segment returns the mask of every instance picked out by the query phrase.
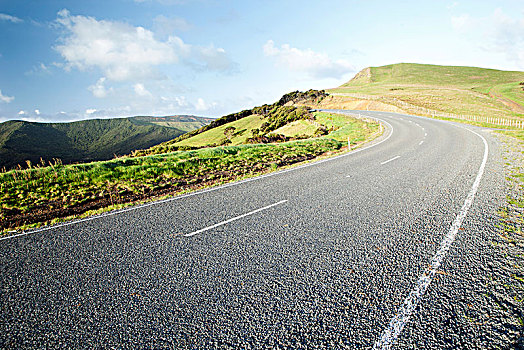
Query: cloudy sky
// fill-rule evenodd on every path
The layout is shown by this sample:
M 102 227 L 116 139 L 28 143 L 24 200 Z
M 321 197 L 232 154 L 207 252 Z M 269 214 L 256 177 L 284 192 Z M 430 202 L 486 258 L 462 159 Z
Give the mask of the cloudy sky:
M 0 0 L 0 120 L 63 121 L 117 116 L 190 114 L 215 117 L 276 100 L 284 93 L 299 89 L 335 87 L 348 80 L 362 68 L 402 62 L 476 66 L 507 70 L 524 70 L 524 0 L 430 1 L 333 0 L 328 2 L 296 0 L 47 0 Z

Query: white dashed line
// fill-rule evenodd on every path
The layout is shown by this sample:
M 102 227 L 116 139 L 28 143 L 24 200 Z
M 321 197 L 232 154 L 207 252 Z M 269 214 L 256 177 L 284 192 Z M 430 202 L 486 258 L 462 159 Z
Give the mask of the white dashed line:
M 286 200 L 282 200 L 282 201 L 269 205 L 265 207 L 261 208 L 255 210 L 241 215 L 221 222 L 207 227 L 190 233 L 184 235 L 184 236 L 189 237 L 190 237 L 195 235 L 212 229 L 226 224 L 240 219 L 245 217 L 259 212 L 284 203 L 288 201 Z
M 400 158 L 400 156 L 396 156 L 388 160 L 381 163 L 379 164 L 383 165 L 399 158 Z
M 422 145 L 424 141 L 425 140 L 423 140 L 419 142 L 419 145 Z
M 433 278 L 437 270 L 440 266 L 456 236 L 456 235 L 472 204 L 484 172 L 488 157 L 488 144 L 485 138 L 476 132 L 466 128 L 465 129 L 475 134 L 481 138 L 484 144 L 484 156 L 475 180 L 469 193 L 462 207 L 436 253 L 431 260 L 428 269 L 419 278 L 414 288 L 406 298 L 403 305 L 390 322 L 388 327 L 385 329 L 380 338 L 374 345 L 373 350 L 381 349 L 386 350 L 390 349 L 395 342 L 418 305 Z
M 427 133 L 425 133 L 424 136 L 425 138 L 427 135 Z

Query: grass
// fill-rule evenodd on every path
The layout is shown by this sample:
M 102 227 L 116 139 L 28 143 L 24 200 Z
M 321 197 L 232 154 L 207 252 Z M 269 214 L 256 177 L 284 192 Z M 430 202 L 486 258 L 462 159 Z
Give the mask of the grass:
M 277 129 L 272 132 L 274 134 L 281 134 L 287 137 L 300 137 L 298 136 L 312 137 L 315 135 L 315 131 L 319 128 L 310 121 L 308 120 L 298 120 L 283 126 Z
M 503 130 L 497 130 L 496 132 L 509 136 L 510 136 L 519 140 L 522 142 L 524 142 L 524 130 L 507 130 L 501 131 Z
M 524 321 L 522 315 L 522 304 L 524 300 L 524 263 L 523 259 L 524 237 L 523 229 L 524 221 L 523 215 L 524 205 L 524 175 L 522 171 L 524 163 L 524 131 L 496 131 L 508 137 L 500 136 L 503 146 L 504 164 L 506 179 L 506 203 L 499 210 L 499 222 L 496 240 L 494 244 L 500 249 L 500 253 L 504 255 L 504 267 L 505 275 L 499 284 L 503 284 L 503 289 L 498 286 L 493 286 L 502 291 L 505 300 L 514 300 L 510 303 L 505 302 L 504 311 L 510 315 L 520 327 L 524 326 Z M 521 338 L 523 335 L 524 328 L 521 328 Z
M 516 102 L 523 106 L 524 106 L 524 93 L 522 87 L 519 82 L 512 82 L 510 83 L 502 84 L 494 86 L 490 91 L 497 93 L 504 97 Z
M 379 123 L 368 123 L 361 120 L 350 117 L 346 115 L 321 112 L 316 112 L 315 117 L 317 121 L 331 131 L 328 137 L 332 138 L 338 141 L 347 142 L 348 138 L 349 138 L 352 144 L 356 144 L 365 141 L 367 137 L 371 134 L 377 133 L 379 129 Z
M 221 145 L 228 139 L 224 133 L 225 129 L 228 127 L 235 127 L 234 135 L 230 138 L 231 142 L 231 145 L 238 145 L 243 143 L 251 136 L 251 129 L 260 128 L 263 122 L 263 117 L 259 115 L 252 115 L 241 119 L 206 131 L 202 133 L 176 143 L 173 145 L 178 146 L 203 147 L 214 145 Z
M 131 203 L 202 188 L 236 180 L 243 177 L 252 176 L 302 162 L 312 160 L 319 156 L 340 152 L 347 141 L 348 136 L 352 138 L 352 144 L 358 144 L 370 140 L 377 136 L 378 125 L 365 123 L 347 116 L 339 116 L 323 113 L 316 116 L 333 129 L 331 134 L 318 138 L 274 144 L 251 144 L 216 147 L 151 155 L 138 157 L 122 157 L 107 161 L 70 165 L 66 165 L 56 162 L 48 166 L 40 166 L 0 173 L 0 228 L 4 231 L 29 227 L 83 215 L 87 212 L 96 213 L 112 208 L 119 208 Z

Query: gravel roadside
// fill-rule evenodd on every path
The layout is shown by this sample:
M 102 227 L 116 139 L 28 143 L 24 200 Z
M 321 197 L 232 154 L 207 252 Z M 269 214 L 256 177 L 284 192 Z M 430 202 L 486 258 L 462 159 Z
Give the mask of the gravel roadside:
M 511 344 L 510 349 L 524 349 L 524 312 L 522 303 L 524 302 L 524 236 L 522 230 L 523 220 L 524 180 L 523 176 L 524 162 L 524 142 L 512 137 L 497 133 L 494 133 L 502 145 L 501 150 L 504 161 L 505 182 L 506 204 L 499 210 L 500 224 L 498 235 L 494 239 L 493 244 L 499 246 L 501 256 L 505 256 L 503 269 L 505 274 L 493 280 L 493 289 L 497 291 L 495 301 L 507 314 L 510 319 L 514 320 L 516 325 L 520 325 L 519 338 Z

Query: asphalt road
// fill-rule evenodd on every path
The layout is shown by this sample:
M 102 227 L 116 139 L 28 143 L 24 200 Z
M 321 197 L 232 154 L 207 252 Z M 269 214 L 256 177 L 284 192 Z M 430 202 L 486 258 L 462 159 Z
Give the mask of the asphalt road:
M 360 112 L 382 118 L 390 126 L 374 146 L 324 162 L 127 211 L 0 241 L 0 348 L 326 348 L 392 348 L 396 349 L 493 348 L 506 345 L 518 331 L 504 319 L 504 315 L 478 296 L 485 292 L 486 282 L 498 268 L 490 238 L 494 234 L 497 209 L 504 199 L 502 170 L 497 144 L 486 132 L 434 120 L 376 112 Z M 488 158 L 475 197 L 440 264 L 435 269 L 430 285 L 407 316 L 400 332 L 386 345 L 381 340 L 428 268 L 459 215 L 478 178 L 486 148 L 482 136 L 487 140 Z

